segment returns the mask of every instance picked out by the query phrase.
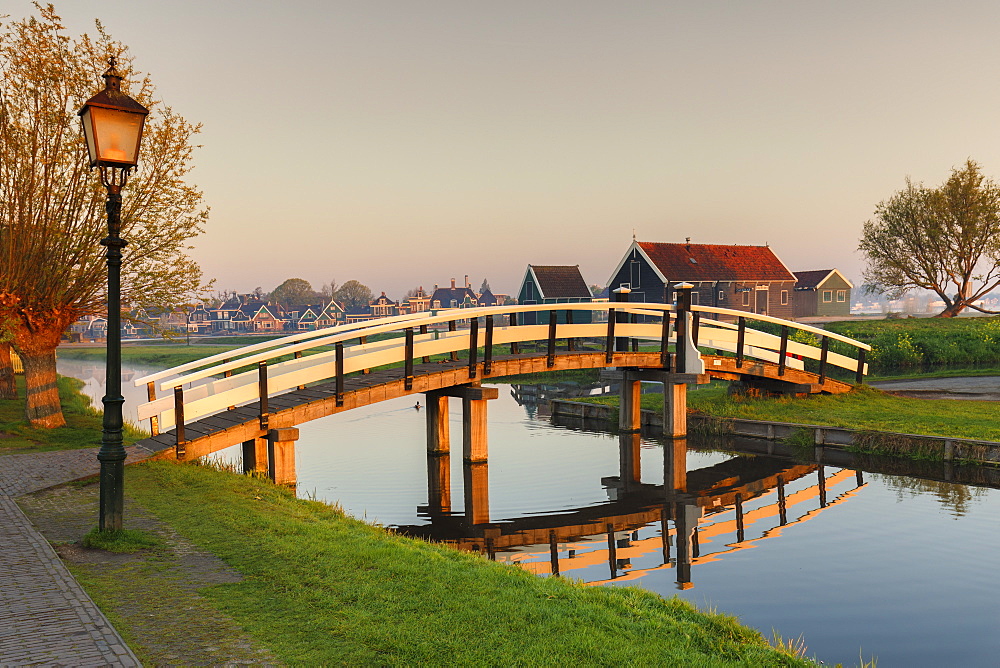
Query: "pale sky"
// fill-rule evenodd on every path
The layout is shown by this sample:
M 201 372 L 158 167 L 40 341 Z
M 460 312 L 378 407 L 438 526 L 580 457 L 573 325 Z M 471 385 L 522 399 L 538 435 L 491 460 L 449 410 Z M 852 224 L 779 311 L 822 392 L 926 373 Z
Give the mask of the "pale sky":
M 579 264 L 587 282 L 604 284 L 631 242 L 633 231 L 643 241 L 770 245 L 793 271 L 836 267 L 860 284 L 862 260 L 855 250 L 863 223 L 908 177 L 937 186 L 970 156 L 1000 179 L 1000 45 L 1000 2 L 887 1 L 635 2 L 620 1 L 324 0 L 63 0 L 55 5 L 72 33 L 91 32 L 98 17 L 113 36 L 131 46 L 138 68 L 151 73 L 161 98 L 189 120 L 205 124 L 192 178 L 213 210 L 205 235 L 195 239 L 195 257 L 220 289 L 271 289 L 290 276 L 321 283 L 356 279 L 396 299 L 418 284 L 428 288 L 468 274 L 475 289 L 487 277 L 495 292 L 515 292 L 528 264 Z M 0 12 L 19 19 L 33 11 L 27 0 L 0 0 Z

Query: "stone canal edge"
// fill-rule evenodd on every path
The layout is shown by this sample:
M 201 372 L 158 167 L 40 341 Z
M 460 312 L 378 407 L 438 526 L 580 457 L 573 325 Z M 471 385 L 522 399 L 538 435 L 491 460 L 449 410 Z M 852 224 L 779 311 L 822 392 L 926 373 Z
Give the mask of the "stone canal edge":
M 1000 465 L 1000 442 L 958 438 L 855 429 L 839 427 L 735 418 L 722 418 L 699 413 L 688 413 L 689 430 L 702 433 L 724 434 L 781 441 L 811 436 L 811 445 L 899 456 L 913 456 L 950 462 L 972 462 L 996 466 Z M 614 419 L 619 409 L 611 406 L 555 398 L 551 403 L 551 416 L 606 421 Z M 641 423 L 643 427 L 663 427 L 663 416 L 656 411 L 642 410 Z

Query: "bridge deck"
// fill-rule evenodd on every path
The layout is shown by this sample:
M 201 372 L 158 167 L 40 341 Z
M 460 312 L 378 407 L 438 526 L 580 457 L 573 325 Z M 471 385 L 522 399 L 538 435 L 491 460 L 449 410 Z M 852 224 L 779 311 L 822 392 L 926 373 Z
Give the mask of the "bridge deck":
M 490 375 L 485 375 L 482 360 L 475 366 L 475 378 L 469 378 L 469 365 L 467 360 L 414 364 L 411 389 L 406 389 L 403 368 L 378 369 L 345 378 L 341 406 L 336 405 L 336 382 L 328 382 L 268 397 L 268 429 L 293 427 L 306 422 L 389 399 L 507 376 L 562 370 L 614 367 L 633 367 L 662 369 L 659 352 L 615 352 L 609 364 L 605 352 L 583 351 L 560 351 L 554 358 L 554 365 L 549 367 L 547 355 L 535 353 L 502 356 L 492 359 Z M 260 401 L 185 423 L 185 459 L 194 459 L 252 439 L 265 437 L 267 432 L 260 424 Z M 728 378 L 735 372 L 778 379 L 778 365 L 755 361 L 738 370 L 729 361 L 715 367 L 707 355 L 706 372 Z M 851 386 L 828 378 L 821 386 L 815 374 L 786 368 L 781 379 L 791 383 L 811 385 L 812 391 L 843 392 Z M 157 453 L 155 458 L 174 459 L 177 436 L 175 428 L 139 442 L 142 446 Z

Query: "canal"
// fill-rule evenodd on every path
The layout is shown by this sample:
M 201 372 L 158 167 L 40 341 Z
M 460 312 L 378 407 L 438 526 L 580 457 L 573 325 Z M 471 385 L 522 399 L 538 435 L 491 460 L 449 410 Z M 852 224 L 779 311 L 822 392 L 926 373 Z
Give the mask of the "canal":
M 489 403 L 489 466 L 471 476 L 460 460 L 460 404 L 453 400 L 451 428 L 455 457 L 427 460 L 423 411 L 413 407 L 420 396 L 386 402 L 302 425 L 297 450 L 298 494 L 340 504 L 348 513 L 374 523 L 494 553 L 494 557 L 550 577 L 554 562 L 562 575 L 606 586 L 638 586 L 734 616 L 765 634 L 803 640 L 809 657 L 852 665 L 875 656 L 880 666 L 995 665 L 1000 649 L 1000 586 L 994 576 L 1000 539 L 1000 476 L 992 471 L 849 456 L 841 453 L 794 452 L 751 440 L 689 439 L 686 457 L 688 493 L 667 501 L 663 481 L 672 446 L 653 438 L 623 439 L 585 424 L 553 425 L 543 403 L 532 403 L 525 388 L 500 385 L 500 398 Z M 60 373 L 81 378 L 98 405 L 103 394 L 103 365 L 60 359 Z M 474 498 L 480 515 L 485 497 L 489 524 L 467 522 L 467 498 Z M 144 391 L 126 383 L 126 415 L 144 397 Z M 125 365 L 126 379 L 154 371 Z M 555 562 L 549 540 L 556 531 Z M 220 457 L 238 458 L 238 447 Z M 451 493 L 441 496 L 442 478 Z

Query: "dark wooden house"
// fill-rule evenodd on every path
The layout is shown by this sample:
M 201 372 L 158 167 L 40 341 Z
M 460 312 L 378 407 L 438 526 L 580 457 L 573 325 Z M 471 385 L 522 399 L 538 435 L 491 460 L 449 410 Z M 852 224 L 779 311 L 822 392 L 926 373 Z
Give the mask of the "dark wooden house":
M 522 305 L 570 303 L 584 303 L 593 301 L 590 290 L 577 265 L 568 266 L 536 265 L 529 265 L 518 293 L 518 303 Z M 524 324 L 548 324 L 547 313 L 524 313 Z M 579 323 L 591 322 L 591 312 L 587 311 L 574 312 L 574 322 Z M 559 312 L 557 323 L 566 323 L 566 317 L 564 312 Z
M 451 286 L 447 288 L 436 287 L 430 299 L 430 308 L 434 310 L 440 309 L 461 308 L 469 308 L 478 306 L 478 299 L 476 295 L 468 285 L 464 287 L 456 287 L 456 280 L 451 278 Z
M 795 317 L 821 316 L 826 317 L 849 317 L 853 284 L 837 269 L 793 272 L 797 279 L 793 300 Z
M 754 246 L 645 242 L 634 241 L 609 279 L 608 289 L 629 288 L 632 302 L 669 303 L 674 299 L 672 286 L 680 282 L 693 283 L 692 303 L 791 319 L 793 313 L 792 294 L 795 284 L 795 276 L 768 246 Z

